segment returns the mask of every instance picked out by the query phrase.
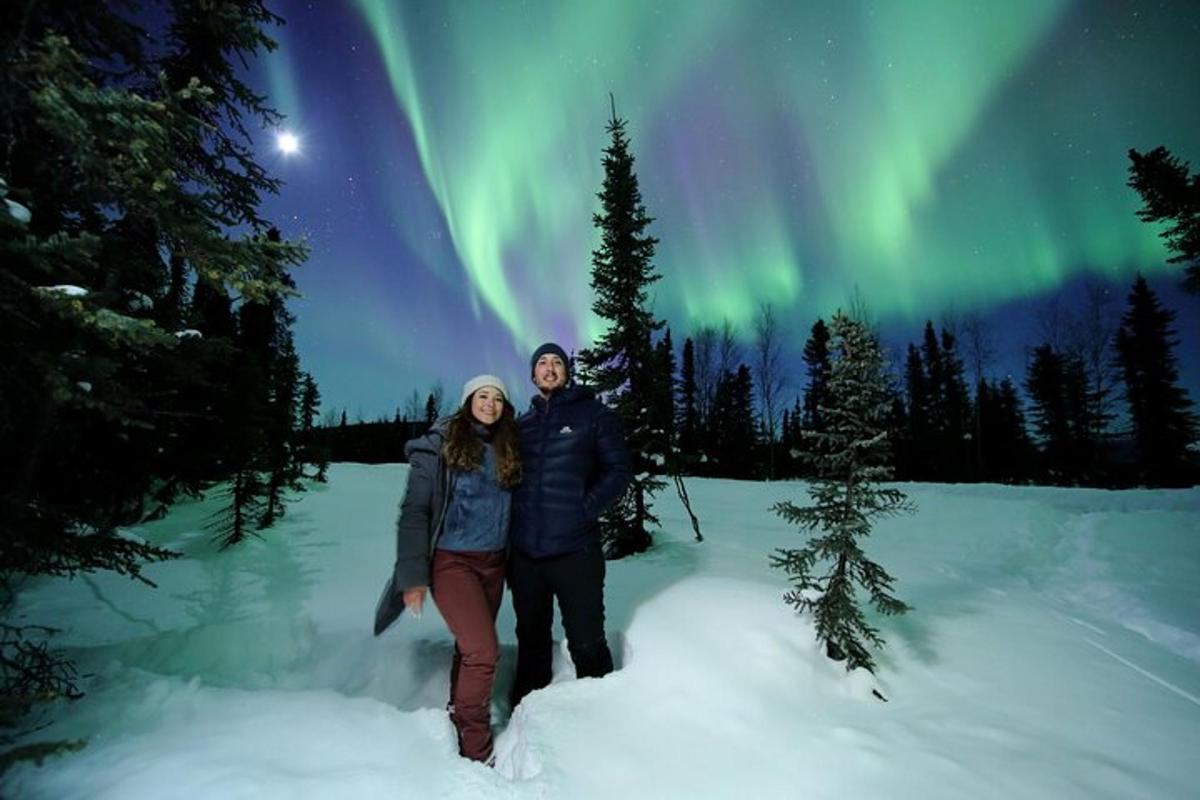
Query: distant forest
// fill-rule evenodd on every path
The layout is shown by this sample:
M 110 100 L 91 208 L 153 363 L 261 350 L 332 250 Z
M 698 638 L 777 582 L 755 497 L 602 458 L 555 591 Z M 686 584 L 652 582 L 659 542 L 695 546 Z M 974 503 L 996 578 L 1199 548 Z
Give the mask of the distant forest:
M 897 481 L 1029 483 L 1107 487 L 1192 485 L 1200 475 L 1193 404 L 1179 384 L 1173 316 L 1140 276 L 1130 289 L 1124 314 L 1118 319 L 1101 291 L 1088 292 L 1081 310 L 1072 316 L 1060 310 L 1044 325 L 1046 340 L 1029 348 L 1025 374 L 1020 381 L 985 377 L 995 348 L 977 317 L 963 317 L 954 328 L 926 323 L 921 341 L 911 342 L 892 370 L 892 412 L 888 434 Z M 699 328 L 676 351 L 668 328 L 656 345 L 660 390 L 651 411 L 671 459 L 662 459 L 659 470 L 687 475 L 757 480 L 813 477 L 805 440 L 821 429 L 829 362 L 829 330 L 823 318 L 812 323 L 800 366 L 783 364 L 779 322 L 771 305 L 760 308 L 750 347 L 741 344 L 732 325 Z M 443 411 L 441 389 L 435 386 L 422 406 L 414 397 L 390 419 L 350 422 L 332 412 L 303 436 L 306 449 L 323 451 L 332 461 L 403 462 L 405 441 L 423 433 Z M 784 374 L 803 375 L 804 383 L 784 399 Z

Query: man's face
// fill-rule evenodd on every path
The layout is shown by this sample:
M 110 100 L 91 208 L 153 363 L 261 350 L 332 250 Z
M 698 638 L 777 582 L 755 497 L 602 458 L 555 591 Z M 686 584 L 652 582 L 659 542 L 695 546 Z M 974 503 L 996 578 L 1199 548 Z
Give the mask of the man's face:
M 544 394 L 548 394 L 554 390 L 565 385 L 567 377 L 566 365 L 558 355 L 548 353 L 541 356 L 535 364 L 533 372 L 535 386 Z

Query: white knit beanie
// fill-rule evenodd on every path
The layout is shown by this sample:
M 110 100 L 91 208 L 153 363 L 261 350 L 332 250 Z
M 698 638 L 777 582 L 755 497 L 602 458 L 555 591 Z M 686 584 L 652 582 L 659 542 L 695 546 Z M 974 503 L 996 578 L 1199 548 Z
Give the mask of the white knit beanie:
M 491 386 L 499 390 L 507 400 L 508 395 L 507 390 L 502 380 L 498 376 L 487 374 L 481 374 L 470 379 L 464 384 L 460 401 L 460 407 L 465 404 L 474 392 L 486 386 Z

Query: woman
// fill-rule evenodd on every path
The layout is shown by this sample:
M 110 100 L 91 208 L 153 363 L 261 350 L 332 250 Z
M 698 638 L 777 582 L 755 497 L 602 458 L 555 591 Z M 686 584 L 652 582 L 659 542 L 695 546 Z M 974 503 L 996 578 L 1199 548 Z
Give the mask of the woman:
M 461 756 L 490 763 L 493 745 L 490 722 L 492 688 L 499 649 L 494 623 L 502 598 L 512 490 L 521 480 L 517 425 L 501 379 L 482 374 L 465 382 L 458 411 L 448 420 L 440 421 L 424 436 L 405 445 L 411 468 L 397 526 L 398 555 L 393 575 L 377 608 L 376 636 L 405 608 L 419 616 L 428 589 L 456 640 L 450 683 L 450 715 L 458 733 Z

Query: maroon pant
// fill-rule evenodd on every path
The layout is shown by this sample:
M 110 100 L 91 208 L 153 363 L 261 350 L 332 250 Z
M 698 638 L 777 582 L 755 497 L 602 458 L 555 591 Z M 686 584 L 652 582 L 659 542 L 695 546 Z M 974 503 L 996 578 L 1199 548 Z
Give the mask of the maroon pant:
M 450 690 L 451 718 L 458 732 L 460 753 L 465 757 L 486 762 L 492 755 L 493 742 L 490 724 L 490 706 L 496 665 L 499 659 L 499 646 L 495 628 L 495 621 L 503 594 L 505 567 L 505 552 L 459 552 L 436 550 L 432 565 L 431 588 L 437 607 L 455 638 L 455 651 L 451 671 Z

